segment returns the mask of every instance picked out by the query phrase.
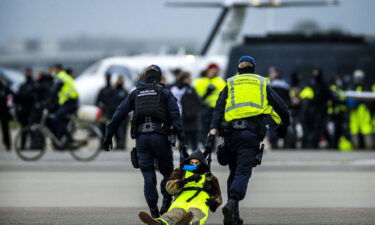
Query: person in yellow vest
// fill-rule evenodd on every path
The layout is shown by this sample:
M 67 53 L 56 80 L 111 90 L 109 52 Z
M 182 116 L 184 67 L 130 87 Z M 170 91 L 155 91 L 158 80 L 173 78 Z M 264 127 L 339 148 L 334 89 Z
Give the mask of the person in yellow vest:
M 215 212 L 222 202 L 221 192 L 218 180 L 210 171 L 207 161 L 200 150 L 196 150 L 185 160 L 183 166 L 174 170 L 166 185 L 167 190 L 170 194 L 175 196 L 175 199 L 168 211 L 159 218 L 154 218 L 145 212 L 140 212 L 139 215 L 140 219 L 145 223 L 149 225 L 186 225 L 190 223 L 194 225 L 203 225 L 208 217 L 209 211 Z
M 352 98 L 348 98 L 348 105 L 350 109 L 350 121 L 349 126 L 350 128 L 351 138 L 355 148 L 361 148 L 360 139 L 362 137 L 364 147 L 367 149 L 371 149 L 373 145 L 372 134 L 371 118 L 371 114 L 366 102 Z M 365 73 L 361 70 L 357 70 L 353 72 L 354 86 L 352 90 L 359 92 L 365 91 L 365 87 L 364 83 Z
M 212 113 L 215 107 L 218 98 L 220 93 L 225 86 L 225 82 L 219 75 L 220 68 L 219 70 L 219 66 L 213 63 L 206 68 L 205 76 L 200 78 L 195 81 L 193 85 L 197 93 L 200 97 L 203 103 L 203 106 L 200 113 L 201 117 L 201 140 L 203 144 L 203 142 L 209 130 L 212 117 Z
M 56 137 L 63 141 L 63 143 L 68 144 L 71 142 L 71 137 L 67 133 L 66 128 L 69 122 L 65 119 L 67 115 L 73 114 L 77 111 L 78 107 L 78 98 L 79 96 L 74 83 L 74 79 L 63 70 L 63 66 L 61 64 L 57 64 L 51 67 L 51 74 L 54 79 L 54 85 L 51 98 L 57 97 L 58 105 L 56 109 L 51 116 L 52 120 L 53 128 Z
M 207 138 L 205 156 L 211 153 L 213 146 L 213 142 L 209 141 L 218 134 L 220 128 L 220 136 L 224 136 L 224 147 L 217 150 L 218 162 L 222 165 L 229 165 L 230 172 L 227 183 L 228 201 L 222 210 L 224 217 L 224 225 L 242 225 L 243 221 L 239 214 L 239 201 L 243 200 L 246 194 L 248 183 L 252 173 L 252 168 L 260 164 L 262 153 L 263 151 L 261 146 L 266 130 L 264 122 L 265 117 L 271 116 L 278 125 L 274 132 L 280 137 L 285 137 L 290 122 L 289 113 L 286 105 L 283 101 L 268 84 L 270 80 L 254 73 L 256 64 L 254 58 L 247 56 L 243 56 L 239 59 L 238 66 L 238 74 L 227 79 L 226 86 L 220 94 L 214 111 L 209 134 Z

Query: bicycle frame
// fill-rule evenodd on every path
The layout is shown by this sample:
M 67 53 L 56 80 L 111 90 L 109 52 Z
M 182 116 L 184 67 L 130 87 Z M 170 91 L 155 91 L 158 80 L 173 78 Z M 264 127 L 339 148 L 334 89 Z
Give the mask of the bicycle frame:
M 31 129 L 40 129 L 44 136 L 49 138 L 59 147 L 63 147 L 64 143 L 56 137 L 54 133 L 48 128 L 45 123 L 48 118 L 49 112 L 49 110 L 45 109 L 43 109 L 42 113 L 42 117 L 39 123 L 31 125 Z M 72 130 L 70 128 L 72 127 L 72 123 L 74 119 L 70 119 L 67 127 L 68 127 L 68 130 Z

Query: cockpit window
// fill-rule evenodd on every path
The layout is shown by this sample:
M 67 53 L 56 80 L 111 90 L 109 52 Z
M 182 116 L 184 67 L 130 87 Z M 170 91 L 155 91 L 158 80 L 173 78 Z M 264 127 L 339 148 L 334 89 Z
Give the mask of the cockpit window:
M 130 71 L 127 67 L 118 65 L 114 65 L 110 66 L 107 70 L 106 73 L 109 73 L 113 75 L 119 75 L 125 77 L 123 78 L 131 79 L 131 75 Z

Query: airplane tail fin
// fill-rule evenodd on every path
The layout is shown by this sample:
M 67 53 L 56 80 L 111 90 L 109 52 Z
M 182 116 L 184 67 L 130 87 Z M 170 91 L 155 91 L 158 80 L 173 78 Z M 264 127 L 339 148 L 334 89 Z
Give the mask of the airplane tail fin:
M 267 1 L 251 0 L 225 0 L 223 1 L 207 1 L 203 2 L 193 1 L 172 1 L 166 2 L 166 6 L 179 7 L 193 7 L 204 8 L 208 7 L 212 8 L 221 8 L 222 10 L 200 53 L 202 55 L 227 55 L 232 47 L 237 44 L 244 20 L 246 16 L 246 7 L 263 8 L 290 7 L 303 7 L 326 6 L 338 5 L 339 0 L 297 1 L 291 1 L 271 0 Z

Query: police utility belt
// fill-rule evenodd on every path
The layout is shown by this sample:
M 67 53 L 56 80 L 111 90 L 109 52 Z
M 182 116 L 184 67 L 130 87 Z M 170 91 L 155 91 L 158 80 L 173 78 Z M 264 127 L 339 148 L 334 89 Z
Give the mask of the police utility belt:
M 262 137 L 265 135 L 266 129 L 265 131 L 265 126 L 261 123 L 263 122 L 258 122 L 252 121 L 256 118 L 248 118 L 246 119 L 239 119 L 228 122 L 225 122 L 221 123 L 221 130 L 223 135 L 221 136 L 225 136 L 231 133 L 232 131 L 249 130 Z M 255 119 L 259 119 L 261 118 L 257 118 Z
M 167 128 L 164 123 L 147 122 L 140 124 L 137 128 L 137 132 L 138 134 L 147 133 L 161 133 L 165 134 L 167 132 Z

